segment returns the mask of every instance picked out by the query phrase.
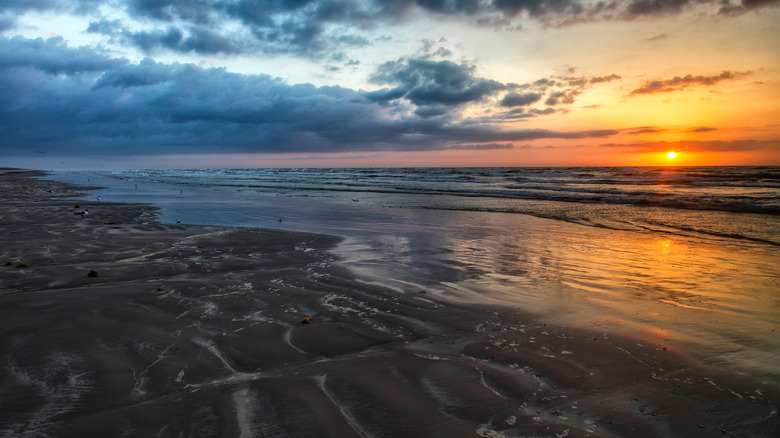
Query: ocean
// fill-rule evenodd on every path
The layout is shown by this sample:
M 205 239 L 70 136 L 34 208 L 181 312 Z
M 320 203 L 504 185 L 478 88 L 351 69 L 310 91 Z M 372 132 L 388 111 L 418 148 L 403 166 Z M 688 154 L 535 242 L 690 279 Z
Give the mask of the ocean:
M 338 201 L 366 202 L 378 207 L 517 213 L 615 229 L 643 230 L 686 235 L 695 234 L 754 240 L 780 245 L 778 221 L 765 218 L 780 215 L 780 167 L 633 167 L 629 168 L 486 168 L 320 169 L 200 169 L 178 170 L 127 170 L 98 172 L 94 175 L 144 183 L 161 183 L 197 189 L 229 190 L 288 197 L 305 197 Z M 746 222 L 732 220 L 736 216 L 750 219 Z
M 780 382 L 780 192 L 780 167 L 615 167 L 607 168 L 440 168 L 108 170 L 53 173 L 56 180 L 106 188 L 89 193 L 90 200 L 151 203 L 161 208 L 161 221 L 270 228 L 341 235 L 345 241 L 334 250 L 342 262 L 366 280 L 400 290 L 423 289 L 448 300 L 491 303 L 522 308 L 552 323 L 596 329 L 663 341 L 685 349 L 706 363 Z

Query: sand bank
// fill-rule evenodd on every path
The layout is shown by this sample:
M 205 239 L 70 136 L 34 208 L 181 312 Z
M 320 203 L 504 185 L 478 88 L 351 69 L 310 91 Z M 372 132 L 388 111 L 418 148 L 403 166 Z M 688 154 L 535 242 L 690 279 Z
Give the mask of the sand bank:
M 714 368 L 657 341 L 551 325 L 523 309 L 450 303 L 417 289 L 393 290 L 359 280 L 327 250 L 338 242 L 338 237 L 271 230 L 158 223 L 156 209 L 145 205 L 74 201 L 75 194 L 85 189 L 33 178 L 41 172 L 0 171 L 0 303 L 0 434 L 7 436 L 583 436 L 779 436 L 776 384 L 749 379 L 733 371 Z

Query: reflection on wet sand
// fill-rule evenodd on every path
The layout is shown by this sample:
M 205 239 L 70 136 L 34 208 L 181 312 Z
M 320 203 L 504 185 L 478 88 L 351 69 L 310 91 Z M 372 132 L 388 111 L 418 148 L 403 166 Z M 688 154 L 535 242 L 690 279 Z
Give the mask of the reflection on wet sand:
M 451 267 L 465 266 L 476 274 L 463 282 L 485 285 L 486 280 L 496 286 L 491 294 L 504 291 L 500 298 L 510 304 L 551 316 L 557 321 L 582 327 L 594 324 L 609 324 L 613 330 L 634 336 L 662 329 L 669 340 L 696 353 L 712 355 L 723 361 L 744 366 L 748 364 L 757 372 L 777 379 L 780 375 L 776 352 L 780 351 L 780 339 L 775 335 L 778 319 L 778 274 L 766 261 L 777 259 L 780 251 L 770 246 L 755 244 L 735 245 L 724 239 L 706 241 L 676 237 L 659 237 L 653 234 L 600 229 L 514 215 L 505 215 L 505 221 L 496 220 L 495 214 L 481 213 L 484 224 L 499 223 L 493 231 L 483 225 L 480 233 L 459 232 L 452 226 L 443 245 L 454 250 L 445 257 Z M 480 215 L 471 213 L 471 221 Z

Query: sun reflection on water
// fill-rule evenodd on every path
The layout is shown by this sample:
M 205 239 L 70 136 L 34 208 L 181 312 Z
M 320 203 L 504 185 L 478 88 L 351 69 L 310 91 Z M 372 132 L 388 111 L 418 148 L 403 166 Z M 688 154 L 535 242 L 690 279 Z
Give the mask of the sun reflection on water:
M 502 215 L 471 229 L 479 232 L 457 233 L 457 228 L 451 229 L 450 240 L 442 245 L 454 249 L 448 258 L 452 266 L 470 267 L 478 276 L 470 281 L 476 287 L 488 281 L 491 293 L 500 290 L 508 300 L 518 307 L 552 316 L 562 323 L 583 326 L 607 324 L 655 343 L 672 342 L 694 349 L 700 347 L 723 352 L 730 360 L 755 363 L 780 376 L 780 366 L 766 361 L 762 351 L 780 351 L 780 342 L 771 334 L 778 322 L 778 273 L 767 271 L 767 260 L 778 257 L 778 250 L 772 247 L 719 240 L 707 240 L 678 236 L 660 236 L 655 233 L 612 230 L 515 215 Z

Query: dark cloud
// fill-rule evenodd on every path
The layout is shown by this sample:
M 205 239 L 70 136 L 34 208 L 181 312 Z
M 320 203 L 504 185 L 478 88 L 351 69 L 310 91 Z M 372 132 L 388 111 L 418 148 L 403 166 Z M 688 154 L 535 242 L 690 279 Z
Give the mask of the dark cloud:
M 577 15 L 582 13 L 585 8 L 579 1 L 573 0 L 494 0 L 491 5 L 498 10 L 509 16 L 515 16 L 524 12 L 531 16 L 540 17 L 554 14 L 569 15 Z
M 122 35 L 124 41 L 147 51 L 156 48 L 182 52 L 191 51 L 207 54 L 247 52 L 256 53 L 289 53 L 326 58 L 343 47 L 370 44 L 365 32 L 418 17 L 423 13 L 438 19 L 456 18 L 482 26 L 516 28 L 519 17 L 535 20 L 547 26 L 556 26 L 588 21 L 629 20 L 674 14 L 700 6 L 718 9 L 722 15 L 735 15 L 759 8 L 776 6 L 780 0 L 632 0 L 628 2 L 576 0 L 114 0 L 5 0 L 2 9 L 11 15 L 0 19 L 0 30 L 13 28 L 16 15 L 31 11 L 57 10 L 70 13 L 99 15 L 99 6 L 109 4 L 120 7 L 128 14 L 129 20 L 143 23 L 143 31 L 128 25 L 100 33 L 113 36 Z M 441 56 L 448 56 L 447 49 L 440 48 Z M 175 40 L 177 30 L 183 34 Z
M 549 106 L 553 106 L 561 104 L 573 104 L 575 101 L 575 97 L 582 93 L 578 90 L 570 89 L 569 90 L 557 91 L 551 93 L 545 102 L 545 104 Z
M 620 2 L 616 1 L 556 0 L 496 0 L 488 1 L 466 0 L 419 0 L 415 2 L 399 2 L 403 3 L 415 3 L 423 9 L 445 15 L 457 15 L 474 18 L 479 22 L 504 22 L 520 16 L 533 18 L 546 25 L 557 26 L 590 21 L 631 20 L 677 14 L 701 5 L 719 8 L 719 14 L 736 15 L 752 9 L 776 5 L 780 0 L 633 0 Z M 498 17 L 491 20 L 487 17 Z
M 364 93 L 364 97 L 372 101 L 377 102 L 385 102 L 399 99 L 403 97 L 408 92 L 403 88 L 399 87 L 397 88 L 389 89 L 385 88 L 378 90 Z
M 495 115 L 491 115 L 474 121 L 480 123 L 487 123 L 508 122 L 532 118 L 537 116 L 530 111 L 527 111 L 523 108 L 517 108 Z
M 125 30 L 120 34 L 127 41 L 146 52 L 151 52 L 161 47 L 176 51 L 181 46 L 184 39 L 183 31 L 179 28 L 171 26 L 164 30 L 159 30 L 132 32 Z
M 740 15 L 749 11 L 763 7 L 775 7 L 780 5 L 780 0 L 743 0 L 739 1 L 723 0 L 721 8 L 719 10 L 719 15 L 732 16 Z
M 590 84 L 594 84 L 606 82 L 610 82 L 614 80 L 620 80 L 621 78 L 622 77 L 616 74 L 609 74 L 611 75 L 594 77 L 590 78 L 589 82 Z
M 107 2 L 104 0 L 10 0 L 3 0 L 2 5 L 2 10 L 18 13 L 23 13 L 29 11 L 48 11 L 52 10 L 63 11 L 74 13 L 85 13 L 93 11 L 101 4 Z
M 556 112 L 558 111 L 552 108 L 539 109 L 535 109 L 535 108 L 528 111 L 531 115 L 532 114 L 536 116 L 543 115 L 548 115 Z
M 447 106 L 441 105 L 436 105 L 432 106 L 426 106 L 418 107 L 414 112 L 417 116 L 424 117 L 433 117 L 444 116 L 450 114 L 451 108 Z
M 669 38 L 669 34 L 663 33 L 662 33 L 646 39 L 646 41 L 658 41 L 663 40 Z
M 0 59 L 0 68 L 21 67 L 38 69 L 50 74 L 71 74 L 102 71 L 124 65 L 127 61 L 123 59 L 115 59 L 109 58 L 90 48 L 70 48 L 61 37 L 57 37 L 44 40 L 40 38 L 36 39 L 28 39 L 21 37 L 14 37 L 10 39 L 0 38 L 0 51 L 3 55 Z
M 538 101 L 542 98 L 542 95 L 537 93 L 529 93 L 523 94 L 513 93 L 509 93 L 501 100 L 500 105 L 506 107 L 526 106 L 534 103 Z
M 11 29 L 16 26 L 16 18 L 10 15 L 0 15 L 0 32 L 2 32 Z
M 547 78 L 543 78 L 538 80 L 533 83 L 534 86 L 548 87 L 557 85 L 555 81 Z
M 563 132 L 547 130 L 500 130 L 494 124 L 457 122 L 457 118 L 443 117 L 461 104 L 481 99 L 507 86 L 475 77 L 473 67 L 425 60 L 404 60 L 381 68 L 377 75 L 401 84 L 397 88 L 366 92 L 340 87 L 318 87 L 308 84 L 291 85 L 266 75 L 244 75 L 217 68 L 206 69 L 190 64 L 164 64 L 147 59 L 135 65 L 94 50 L 69 47 L 59 39 L 31 40 L 20 38 L 0 39 L 0 49 L 6 55 L 0 59 L 0 153 L 12 155 L 39 152 L 78 154 L 128 154 L 236 152 L 325 152 L 363 150 L 431 150 L 463 145 L 480 145 L 547 138 L 604 137 L 618 133 L 612 130 Z
M 548 115 L 559 112 L 565 113 L 569 110 L 562 106 L 574 104 L 578 96 L 587 90 L 599 84 L 621 79 L 616 73 L 602 76 L 556 76 L 539 79 L 533 82 L 519 85 L 515 84 L 507 84 L 506 87 L 512 90 L 525 90 L 521 93 L 514 91 L 508 93 L 497 103 L 500 107 L 513 109 L 507 111 L 493 112 L 487 111 L 484 116 L 471 119 L 472 121 L 482 123 L 504 123 Z M 544 98 L 545 109 L 531 107 L 534 103 L 541 102 Z M 569 69 L 569 73 L 573 73 L 576 69 Z
M 651 15 L 659 15 L 679 12 L 686 6 L 690 4 L 690 0 L 633 0 L 628 3 L 625 13 L 625 17 L 633 18 Z
M 639 94 L 647 94 L 676 91 L 692 86 L 700 85 L 705 86 L 710 86 L 724 80 L 733 79 L 740 76 L 751 74 L 751 72 L 733 72 L 725 71 L 720 74 L 712 76 L 703 76 L 699 75 L 695 76 L 689 74 L 683 77 L 678 76 L 671 79 L 648 81 L 641 87 L 632 91 L 630 94 L 634 95 Z
M 501 150 L 512 149 L 513 145 L 509 143 L 500 144 L 498 143 L 488 143 L 486 144 L 465 144 L 453 145 L 445 148 L 451 150 Z
M 137 65 L 131 64 L 125 65 L 119 68 L 105 71 L 97 80 L 91 89 L 95 90 L 106 87 L 128 88 L 139 87 L 146 87 L 169 82 L 174 80 L 178 76 L 179 71 L 182 67 L 178 65 L 172 66 L 161 64 L 147 58 L 143 60 Z
M 533 91 L 524 94 L 514 93 L 507 94 L 500 104 L 506 107 L 529 105 L 546 97 L 544 104 L 548 106 L 569 105 L 575 103 L 577 97 L 590 88 L 599 84 L 619 80 L 621 76 L 614 74 L 599 76 L 556 76 L 539 79 L 533 82 L 516 86 L 514 88 Z M 528 117 L 533 114 L 526 113 L 523 117 Z M 575 69 L 570 69 L 571 74 Z
M 628 129 L 623 131 L 624 133 L 629 134 L 633 134 L 633 135 L 653 133 L 663 132 L 663 129 L 655 128 L 656 127 L 644 126 L 646 127 L 641 127 Z
M 392 19 L 392 14 L 388 15 L 383 13 L 389 9 L 382 2 L 372 1 L 324 0 L 239 0 L 218 3 L 217 8 L 223 12 L 226 18 L 237 20 L 247 27 L 257 41 L 250 46 L 268 53 L 292 53 L 305 54 L 310 56 L 323 55 L 341 46 L 365 45 L 370 41 L 359 33 Z
M 720 141 L 680 141 L 668 142 L 664 141 L 654 142 L 646 142 L 615 144 L 602 144 L 601 147 L 618 148 L 640 152 L 654 152 L 659 153 L 671 150 L 686 152 L 730 152 L 743 151 L 766 150 L 776 150 L 780 145 L 780 140 L 742 140 Z
M 132 31 L 122 26 L 119 21 L 102 21 L 90 23 L 87 32 L 107 35 L 120 44 L 129 44 L 138 48 L 147 53 L 151 53 L 163 49 L 183 53 L 194 52 L 204 54 L 215 54 L 219 53 L 230 54 L 238 53 L 243 50 L 230 39 L 203 27 L 192 27 L 188 29 L 187 33 L 182 29 L 171 25 L 165 29 L 146 31 Z
M 709 132 L 717 130 L 717 128 L 709 127 L 697 127 L 692 129 L 691 128 L 690 132 Z
M 456 64 L 450 61 L 435 61 L 423 58 L 413 59 L 402 59 L 382 64 L 371 78 L 372 82 L 398 85 L 396 90 L 404 92 L 403 96 L 416 106 L 437 105 L 453 106 L 481 100 L 487 96 L 511 87 L 493 80 L 474 77 L 475 67 L 462 64 Z
M 140 16 L 169 22 L 177 19 L 199 23 L 208 22 L 218 9 L 219 3 L 206 0 L 127 0 L 127 4 L 126 8 L 131 16 Z
M 475 124 L 493 124 L 505 122 L 510 122 L 534 118 L 540 116 L 546 116 L 558 112 L 558 110 L 550 107 L 542 109 L 534 108 L 525 109 L 521 107 L 495 114 L 491 114 L 475 119 L 469 119 L 468 123 Z

